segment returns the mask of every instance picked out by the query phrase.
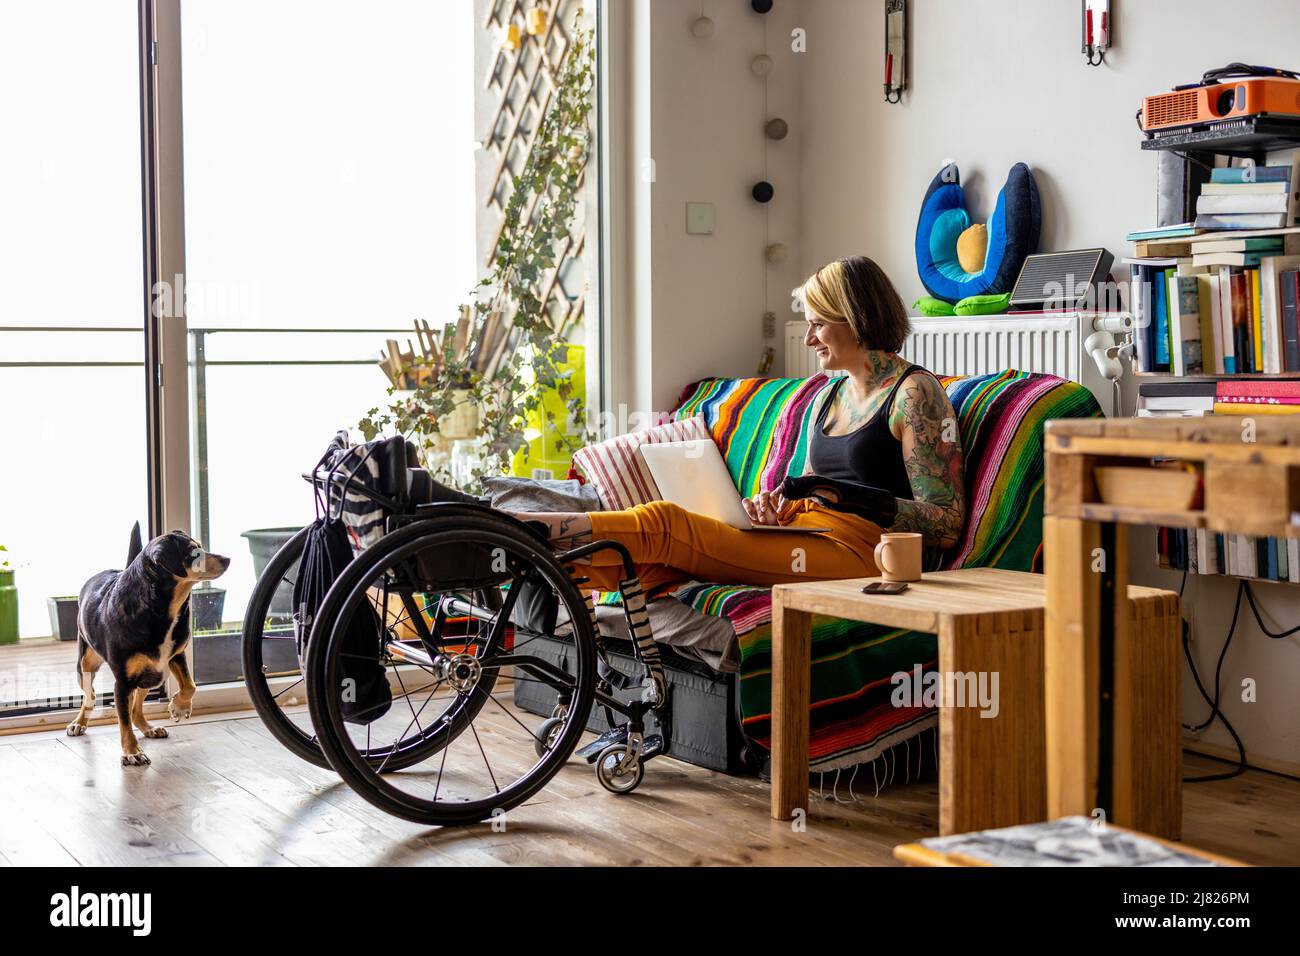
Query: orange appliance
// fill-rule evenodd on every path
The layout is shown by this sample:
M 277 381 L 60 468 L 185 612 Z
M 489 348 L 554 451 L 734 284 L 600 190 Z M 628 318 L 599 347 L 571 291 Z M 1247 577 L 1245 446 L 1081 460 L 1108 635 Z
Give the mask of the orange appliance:
M 1275 77 L 1244 77 L 1223 82 L 1178 89 L 1144 98 L 1141 114 L 1142 129 L 1147 132 L 1169 129 L 1255 115 L 1267 114 L 1300 117 L 1300 80 Z

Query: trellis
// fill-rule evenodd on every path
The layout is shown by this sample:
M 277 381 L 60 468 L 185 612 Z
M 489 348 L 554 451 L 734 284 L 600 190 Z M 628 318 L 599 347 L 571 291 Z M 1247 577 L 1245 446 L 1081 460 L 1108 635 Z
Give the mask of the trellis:
M 486 264 L 490 267 L 495 259 L 497 242 L 504 227 L 504 214 L 515 180 L 524 167 L 554 93 L 559 71 L 572 45 L 570 31 L 583 0 L 495 0 L 490 5 L 484 29 L 503 36 L 511 24 L 517 25 L 522 36 L 518 51 L 504 45 L 497 51 L 485 85 L 498 99 L 483 146 L 497 161 L 485 195 L 485 206 L 498 217 Z M 587 283 L 583 258 L 586 229 L 583 215 L 579 214 L 569 237 L 555 251 L 555 267 L 541 278 L 536 291 L 552 328 L 565 337 L 583 321 Z M 527 10 L 537 9 L 546 14 L 545 30 L 538 36 L 527 35 Z M 533 222 L 539 197 L 533 197 L 524 213 L 525 221 Z

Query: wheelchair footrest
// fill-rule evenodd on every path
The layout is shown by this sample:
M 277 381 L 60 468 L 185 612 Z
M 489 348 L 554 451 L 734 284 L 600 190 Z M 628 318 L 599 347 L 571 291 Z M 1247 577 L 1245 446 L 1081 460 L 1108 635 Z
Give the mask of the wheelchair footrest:
M 583 758 L 590 764 L 594 764 L 602 751 L 613 744 L 626 744 L 628 735 L 627 725 L 620 725 L 605 732 L 595 740 L 576 751 L 576 755 Z M 640 757 L 642 762 L 667 752 L 665 737 L 660 734 L 652 734 L 644 737 Z
M 644 762 L 652 758 L 665 753 L 667 749 L 665 739 L 662 735 L 656 734 L 645 736 L 643 743 L 640 759 Z
M 598 755 L 607 747 L 613 744 L 626 743 L 628 734 L 626 725 L 621 725 L 610 728 L 590 743 L 576 750 L 576 755 L 583 758 L 590 764 L 594 764 Z

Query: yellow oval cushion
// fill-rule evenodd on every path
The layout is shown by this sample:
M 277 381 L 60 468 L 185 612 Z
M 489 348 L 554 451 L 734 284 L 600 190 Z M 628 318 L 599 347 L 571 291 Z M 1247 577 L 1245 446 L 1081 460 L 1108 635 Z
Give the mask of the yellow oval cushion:
M 969 274 L 978 274 L 984 269 L 988 246 L 987 230 L 985 224 L 975 224 L 970 226 L 959 235 L 956 245 L 957 260 L 964 271 Z

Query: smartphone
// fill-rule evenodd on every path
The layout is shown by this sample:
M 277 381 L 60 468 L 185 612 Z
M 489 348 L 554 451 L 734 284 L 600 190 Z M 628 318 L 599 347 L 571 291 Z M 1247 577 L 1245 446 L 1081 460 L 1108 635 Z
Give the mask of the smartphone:
M 873 581 L 864 586 L 861 590 L 863 594 L 899 594 L 907 590 L 909 586 L 907 582 Z

